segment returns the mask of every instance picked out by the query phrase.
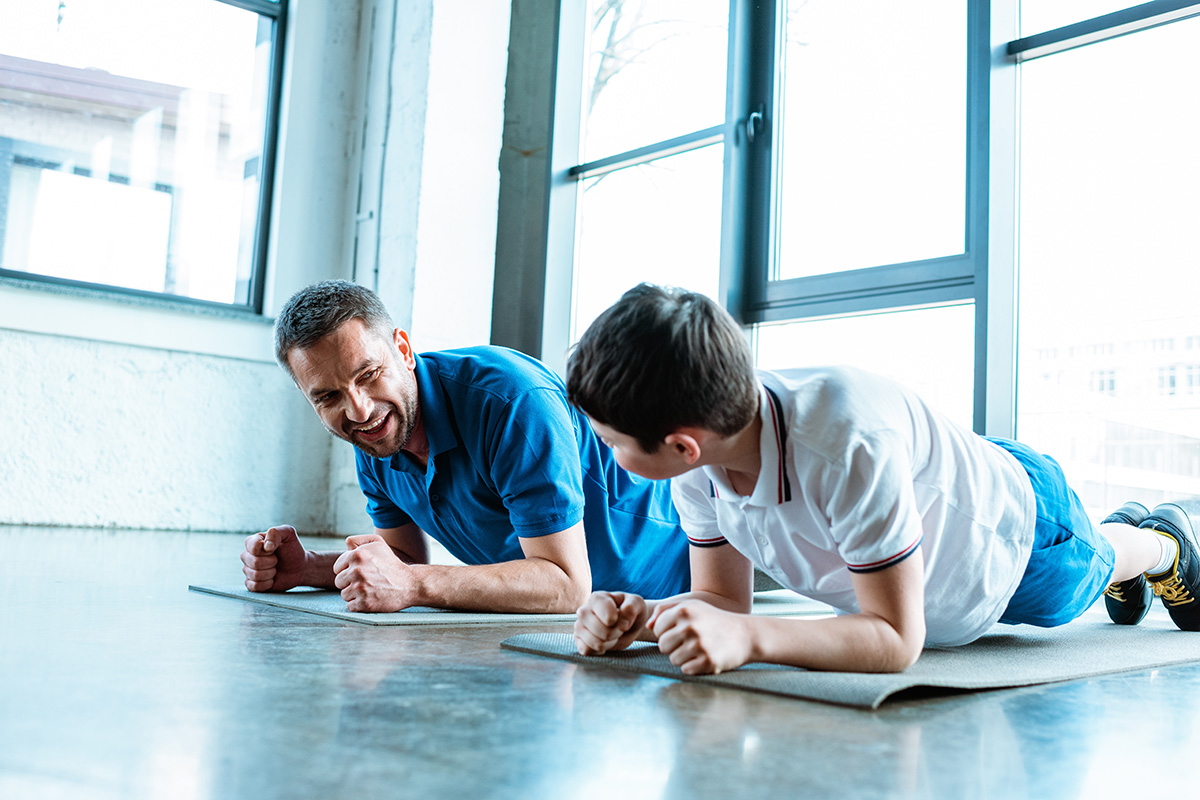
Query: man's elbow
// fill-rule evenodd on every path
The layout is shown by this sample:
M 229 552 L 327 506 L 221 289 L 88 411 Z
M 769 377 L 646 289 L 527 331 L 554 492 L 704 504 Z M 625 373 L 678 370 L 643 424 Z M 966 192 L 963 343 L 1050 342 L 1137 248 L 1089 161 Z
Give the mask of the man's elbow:
M 575 613 L 585 602 L 591 593 L 591 578 L 581 579 L 568 576 L 556 604 L 561 609 L 554 613 Z

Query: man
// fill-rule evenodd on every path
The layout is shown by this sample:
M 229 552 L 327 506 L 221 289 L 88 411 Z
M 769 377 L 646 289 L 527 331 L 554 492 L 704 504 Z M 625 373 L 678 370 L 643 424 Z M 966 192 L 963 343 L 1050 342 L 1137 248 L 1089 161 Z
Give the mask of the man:
M 248 536 L 242 556 L 246 587 L 252 591 L 282 591 L 301 585 L 339 589 L 350 611 L 385 612 L 421 606 L 504 612 L 573 613 L 594 589 L 662 597 L 688 590 L 687 545 L 671 502 L 669 484 L 642 479 L 619 468 L 581 413 L 567 403 L 561 379 L 535 360 L 503 348 L 487 346 L 415 355 L 406 332 L 394 326 L 382 303 L 370 290 L 346 281 L 327 281 L 303 289 L 289 300 L 276 322 L 276 355 L 330 432 L 355 445 L 358 477 L 377 533 L 348 537 L 346 551 L 308 552 L 289 525 Z M 465 565 L 429 565 L 425 533 L 439 541 Z

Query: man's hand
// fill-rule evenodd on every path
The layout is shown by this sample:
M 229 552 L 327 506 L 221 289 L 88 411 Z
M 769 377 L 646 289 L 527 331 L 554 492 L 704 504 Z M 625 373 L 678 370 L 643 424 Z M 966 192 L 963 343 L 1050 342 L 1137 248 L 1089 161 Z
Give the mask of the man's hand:
M 399 558 L 381 535 L 374 534 L 349 536 L 346 540 L 347 551 L 339 556 L 332 567 L 336 575 L 334 584 L 347 604 L 347 610 L 354 612 L 395 612 L 418 604 L 418 589 L 414 574 L 416 569 Z
M 751 619 L 749 615 L 732 613 L 698 600 L 686 600 L 678 603 L 657 605 L 646 626 L 658 637 L 659 649 L 685 674 L 714 674 L 733 669 L 750 661 L 752 656 Z
M 253 534 L 247 538 L 241 555 L 246 588 L 253 592 L 281 592 L 302 584 L 307 562 L 307 553 L 297 536 L 294 526 L 283 525 L 270 528 L 264 532 Z
M 608 651 L 625 649 L 645 630 L 649 612 L 646 602 L 642 597 L 634 594 L 601 591 L 593 593 L 578 610 L 574 630 L 575 643 L 581 655 L 599 655 Z

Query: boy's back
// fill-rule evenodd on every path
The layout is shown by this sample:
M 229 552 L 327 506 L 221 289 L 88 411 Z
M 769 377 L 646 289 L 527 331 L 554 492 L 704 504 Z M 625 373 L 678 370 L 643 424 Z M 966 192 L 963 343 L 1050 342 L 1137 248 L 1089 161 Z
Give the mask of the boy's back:
M 780 583 L 851 614 L 859 611 L 849 571 L 870 572 L 898 563 L 920 545 L 924 556 L 927 641 L 951 646 L 973 640 L 999 619 L 1022 577 L 1033 537 L 1035 501 L 1027 476 L 1007 451 L 948 420 L 910 391 L 887 379 L 852 368 L 835 367 L 760 373 L 761 463 L 757 486 L 748 498 L 735 494 L 721 467 L 704 467 L 673 479 L 673 497 L 693 544 L 713 544 L 727 540 Z M 785 454 L 780 471 L 781 442 Z

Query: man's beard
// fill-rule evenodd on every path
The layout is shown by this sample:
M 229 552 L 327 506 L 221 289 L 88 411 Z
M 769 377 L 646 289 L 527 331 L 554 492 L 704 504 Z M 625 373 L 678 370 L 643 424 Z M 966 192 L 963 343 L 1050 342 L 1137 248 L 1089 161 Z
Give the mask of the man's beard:
M 384 439 L 377 442 L 364 443 L 357 440 L 353 435 L 339 437 L 348 441 L 365 454 L 374 458 L 382 460 L 390 459 L 399 454 L 410 441 L 417 427 L 420 416 L 419 405 L 414 412 L 411 408 L 404 409 L 409 412 L 401 418 L 395 406 L 387 412 L 397 420 L 397 424 L 403 426 L 398 432 L 400 440 L 398 445 L 392 446 Z

